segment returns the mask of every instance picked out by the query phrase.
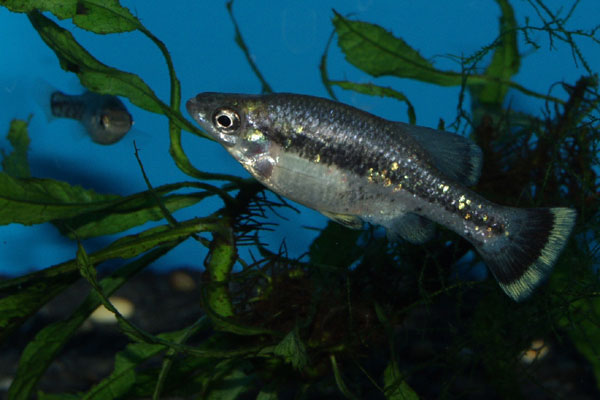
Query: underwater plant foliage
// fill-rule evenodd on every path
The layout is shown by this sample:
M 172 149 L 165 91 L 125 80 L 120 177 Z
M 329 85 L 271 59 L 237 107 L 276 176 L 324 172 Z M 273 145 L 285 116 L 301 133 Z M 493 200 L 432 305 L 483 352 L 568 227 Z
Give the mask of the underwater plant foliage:
M 590 68 L 576 43 L 584 37 L 600 45 L 596 29 L 571 31 L 541 2 L 530 3 L 540 11 L 540 25 L 518 25 L 508 0 L 495 0 L 502 12 L 497 39 L 470 57 L 458 57 L 460 70 L 441 70 L 402 39 L 380 26 L 333 12 L 332 21 L 336 42 L 349 64 L 373 77 L 373 84 L 331 79 L 327 68 L 328 42 L 319 67 L 323 82 L 334 99 L 333 87 L 397 100 L 406 107 L 408 119 L 414 123 L 418 112 L 401 90 L 376 84 L 378 76 L 392 76 L 443 86 L 460 86 L 459 113 L 451 128 L 465 132 L 484 150 L 484 166 L 476 191 L 497 202 L 522 207 L 547 205 L 577 208 L 577 225 L 548 282 L 525 302 L 516 304 L 505 296 L 491 280 L 477 281 L 457 278 L 452 268 L 471 251 L 467 242 L 442 229 L 426 244 L 391 243 L 371 230 L 360 233 L 330 221 L 300 260 L 288 257 L 284 244 L 274 253 L 261 242 L 261 233 L 278 220 L 265 219 L 265 211 L 292 206 L 283 199 L 266 195 L 264 188 L 252 179 L 204 172 L 187 158 L 181 140 L 182 131 L 210 139 L 181 114 L 180 84 L 167 47 L 116 0 L 99 3 L 90 0 L 28 2 L 7 0 L 0 3 L 9 10 L 27 14 L 31 24 L 56 55 L 62 68 L 77 75 L 82 85 L 91 91 L 125 97 L 138 107 L 169 118 L 170 153 L 176 166 L 191 179 L 153 188 L 147 176 L 148 190 L 124 196 L 104 194 L 49 178 L 31 176 L 27 159 L 28 121 L 14 120 L 7 134 L 13 151 L 3 153 L 0 181 L 0 223 L 31 225 L 49 222 L 79 245 L 72 259 L 25 276 L 0 281 L 0 340 L 6 345 L 43 306 L 83 278 L 89 284 L 89 293 L 67 319 L 49 322 L 34 333 L 22 351 L 18 369 L 8 392 L 8 399 L 100 399 L 157 398 L 258 399 L 362 398 L 401 399 L 438 398 L 568 398 L 575 393 L 584 398 L 600 397 L 600 288 L 597 272 L 600 244 L 599 179 L 600 115 L 597 70 Z M 184 329 L 150 333 L 133 324 L 112 304 L 109 297 L 143 269 L 189 238 L 209 250 L 197 295 L 204 311 Z M 78 393 L 47 393 L 40 381 L 94 310 L 102 304 L 115 315 L 128 344 L 115 354 L 113 372 Z M 79 44 L 73 35 L 41 12 L 72 21 L 78 27 L 101 35 L 138 30 L 159 48 L 169 69 L 170 100 L 164 103 L 139 76 L 105 65 Z M 529 35 L 538 29 L 572 47 L 575 60 L 586 71 L 578 81 L 556 84 L 568 94 L 566 102 L 547 93 L 537 93 L 511 80 L 523 65 L 516 38 L 522 34 L 533 49 L 537 45 Z M 528 114 L 507 108 L 506 94 L 513 89 L 547 104 L 541 115 Z M 195 206 L 211 196 L 221 199 L 221 210 L 185 221 L 176 221 L 171 212 Z M 123 234 L 100 250 L 88 253 L 80 240 L 117 234 L 150 221 L 160 221 L 159 225 L 134 235 Z M 548 363 L 576 363 L 581 374 L 558 389 L 548 374 Z M 266 92 L 272 90 L 252 58 L 228 2 L 237 41 Z M 98 273 L 95 268 L 116 257 L 129 261 L 113 271 Z M 243 259 L 238 249 L 250 246 L 254 259 Z M 471 110 L 464 110 L 462 100 L 466 94 L 471 98 Z M 474 269 L 479 259 L 468 261 Z M 533 351 L 533 361 L 523 361 Z M 543 359 L 542 348 L 551 353 Z

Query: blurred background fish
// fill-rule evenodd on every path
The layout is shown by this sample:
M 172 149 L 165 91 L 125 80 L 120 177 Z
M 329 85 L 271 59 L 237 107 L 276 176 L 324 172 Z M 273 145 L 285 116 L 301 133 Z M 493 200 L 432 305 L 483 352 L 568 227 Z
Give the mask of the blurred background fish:
M 104 145 L 114 144 L 123 138 L 131 130 L 133 123 L 133 118 L 123 103 L 118 97 L 111 95 L 104 95 L 89 91 L 79 95 L 68 95 L 43 82 L 39 82 L 35 85 L 38 92 L 38 101 L 50 121 L 54 118 L 68 118 L 77 120 L 82 124 L 93 142 Z

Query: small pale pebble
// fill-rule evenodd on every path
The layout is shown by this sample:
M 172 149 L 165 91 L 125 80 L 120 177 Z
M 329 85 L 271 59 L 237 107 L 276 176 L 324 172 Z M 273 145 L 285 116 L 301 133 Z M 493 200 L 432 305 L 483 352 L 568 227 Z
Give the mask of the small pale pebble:
M 132 316 L 135 308 L 133 303 L 129 300 L 125 298 L 118 296 L 111 296 L 109 299 L 112 304 L 121 314 L 124 318 L 128 318 Z M 117 322 L 115 315 L 107 309 L 101 304 L 90 316 L 90 320 L 96 323 L 100 323 L 109 324 Z
M 188 273 L 184 271 L 180 270 L 178 271 L 173 271 L 170 275 L 169 279 L 171 287 L 175 290 L 182 292 L 189 292 L 195 290 L 197 285 L 193 277 Z

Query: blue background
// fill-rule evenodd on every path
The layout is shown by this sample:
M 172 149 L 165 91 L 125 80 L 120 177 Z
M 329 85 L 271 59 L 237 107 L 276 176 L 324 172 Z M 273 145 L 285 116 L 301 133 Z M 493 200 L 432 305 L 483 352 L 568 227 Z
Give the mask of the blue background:
M 148 176 L 154 186 L 190 179 L 176 168 L 168 153 L 167 118 L 140 109 L 124 100 L 135 120 L 135 130 L 114 146 L 100 146 L 91 142 L 77 121 L 55 120 L 49 123 L 36 101 L 40 91 L 36 87 L 40 79 L 65 92 L 75 94 L 83 91 L 76 77 L 61 69 L 53 52 L 44 44 L 23 14 L 14 14 L 0 7 L 0 110 L 0 149 L 11 151 L 5 136 L 11 119 L 32 117 L 29 132 L 32 141 L 29 156 L 33 176 L 60 179 L 105 193 L 130 194 L 147 189 L 135 159 L 132 141 L 136 140 Z M 468 56 L 494 40 L 498 33 L 499 6 L 492 0 L 449 2 L 445 0 L 415 1 L 328 1 L 306 0 L 301 2 L 243 1 L 234 4 L 234 14 L 254 60 L 274 90 L 327 96 L 317 68 L 331 30 L 332 7 L 341 14 L 381 25 L 403 39 L 442 69 L 460 70 L 460 66 L 447 55 Z M 234 29 L 223 1 L 161 2 L 153 0 L 141 2 L 122 1 L 168 48 L 181 82 L 184 101 L 199 92 L 210 91 L 258 93 L 262 88 L 233 39 Z M 137 74 L 149 84 L 163 101 L 168 102 L 169 92 L 168 70 L 158 50 L 143 34 L 96 35 L 76 28 L 68 21 L 60 21 L 88 51 L 105 64 Z M 20 275 L 75 257 L 75 244 L 59 235 L 52 225 L 25 227 L 14 225 L 0 227 L 0 274 Z M 372 79 L 347 63 L 334 42 L 331 48 L 328 68 L 332 79 L 346 79 L 392 87 L 406 94 L 415 107 L 418 125 L 436 127 L 441 117 L 448 124 L 455 120 L 459 88 L 446 88 L 395 78 Z M 555 40 L 552 50 L 546 32 L 531 35 L 542 48 L 536 52 L 520 38 L 520 51 L 524 54 L 520 71 L 514 80 L 532 90 L 543 93 L 555 82 L 573 83 L 586 71 L 575 63 L 569 46 Z M 287 221 L 271 216 L 280 226 L 264 237 L 275 250 L 285 238 L 291 256 L 298 256 L 304 252 L 317 233 L 305 227 L 324 227 L 327 220 L 316 212 L 299 206 L 301 213 L 286 212 Z M 183 146 L 193 163 L 201 170 L 247 176 L 246 172 L 217 144 L 183 132 Z M 340 100 L 389 119 L 406 121 L 406 106 L 393 100 L 374 98 L 336 89 Z M 158 262 L 155 268 L 201 267 L 206 251 L 191 240 Z M 598 24 L 600 1 L 583 0 L 565 27 L 589 29 Z M 543 102 L 513 91 L 507 96 L 513 109 L 539 115 Z M 542 24 L 529 2 L 513 0 L 517 22 L 523 25 L 527 16 L 533 26 Z M 600 64 L 599 47 L 587 39 L 578 39 L 578 43 L 590 66 L 597 71 Z M 197 215 L 204 216 L 219 207 L 219 202 L 202 203 L 174 215 L 181 220 Z M 563 6 L 562 17 L 572 2 L 554 0 L 543 2 L 553 11 Z M 86 248 L 91 251 L 109 243 L 114 237 L 86 241 Z M 551 94 L 563 98 L 567 96 L 559 87 Z

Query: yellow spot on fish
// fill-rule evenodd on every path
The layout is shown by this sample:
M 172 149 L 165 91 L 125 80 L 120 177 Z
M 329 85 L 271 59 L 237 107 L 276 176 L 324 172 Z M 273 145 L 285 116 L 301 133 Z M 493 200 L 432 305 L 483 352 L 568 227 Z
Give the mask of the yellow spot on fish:
M 398 163 L 397 162 L 393 162 L 391 166 L 391 170 L 394 171 L 396 171 L 399 167 Z
M 247 137 L 248 140 L 254 142 L 261 140 L 264 136 L 260 131 L 256 130 L 255 130 L 251 132 Z
M 505 231 L 505 236 L 507 236 L 508 237 L 510 233 L 508 232 L 510 231 Z
M 391 180 L 388 178 L 387 177 L 384 181 L 384 186 L 387 187 L 391 185 Z
M 442 189 L 443 193 L 447 192 L 449 190 L 449 186 L 448 185 L 444 185 Z
M 302 125 L 297 125 L 295 129 L 295 132 L 299 134 L 303 132 L 303 128 L 304 129 Z
M 460 199 L 459 197 L 459 202 L 461 202 L 461 203 L 465 201 L 465 196 L 463 195 L 461 195 Z
M 477 231 L 480 229 L 479 226 L 475 226 L 474 228 L 476 232 Z
M 492 232 L 492 228 L 490 227 L 488 227 L 487 230 L 488 232 Z
M 461 210 L 465 207 L 465 204 L 461 202 L 460 202 L 458 206 L 458 209 Z
M 314 159 L 315 164 L 316 163 L 319 163 L 320 161 L 320 156 L 321 155 L 317 154 Z
M 393 191 L 396 192 L 400 191 L 401 189 L 402 191 L 402 184 L 398 184 L 394 189 Z
M 471 218 L 471 214 L 467 213 L 465 216 L 465 219 L 468 220 Z
M 481 209 L 482 207 L 481 203 L 480 205 L 479 203 L 478 208 Z
M 483 215 L 482 219 L 485 223 L 488 219 L 488 216 L 487 215 Z
M 470 205 L 471 204 L 471 200 L 469 199 L 467 199 L 466 202 L 467 205 Z

